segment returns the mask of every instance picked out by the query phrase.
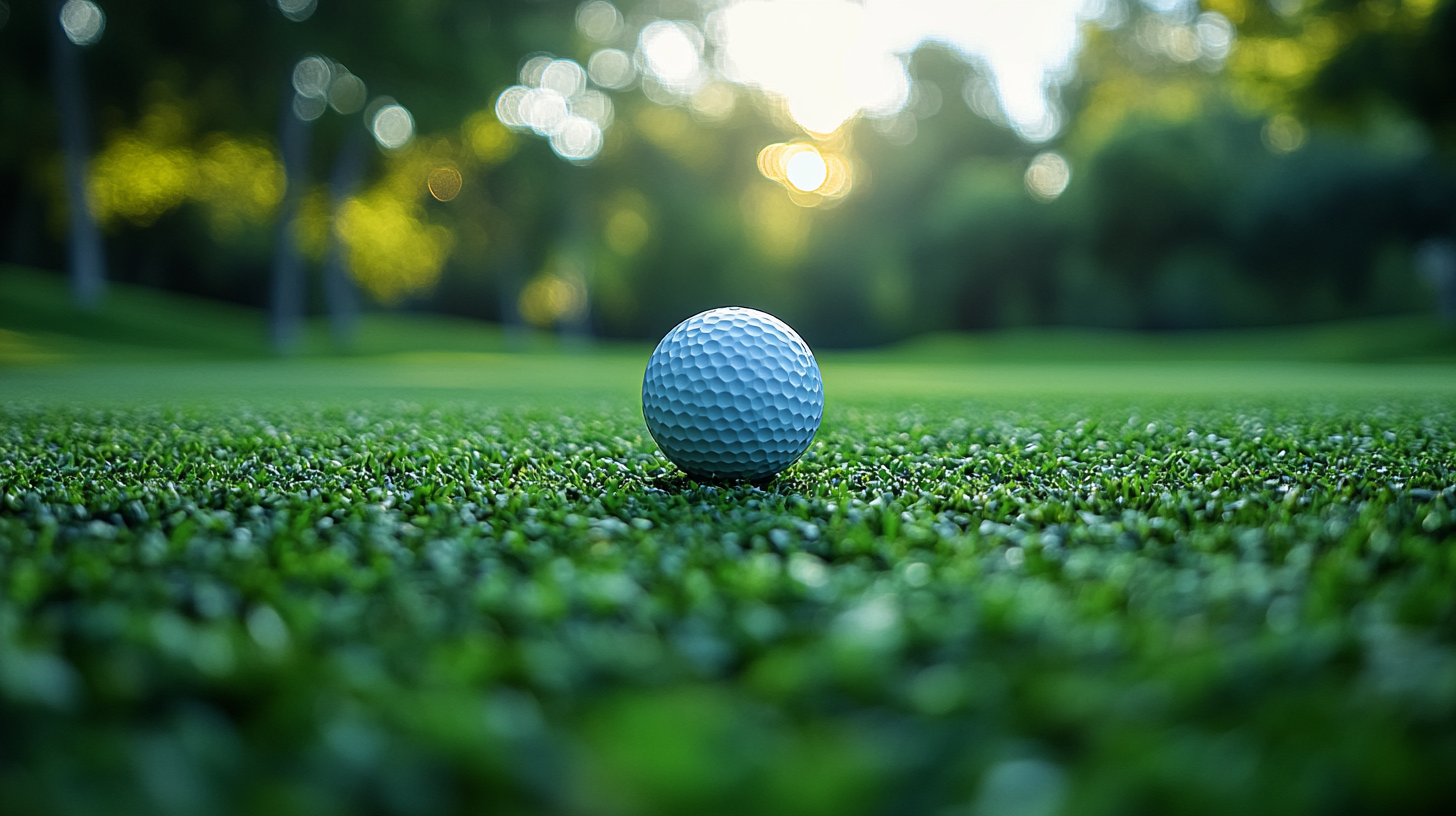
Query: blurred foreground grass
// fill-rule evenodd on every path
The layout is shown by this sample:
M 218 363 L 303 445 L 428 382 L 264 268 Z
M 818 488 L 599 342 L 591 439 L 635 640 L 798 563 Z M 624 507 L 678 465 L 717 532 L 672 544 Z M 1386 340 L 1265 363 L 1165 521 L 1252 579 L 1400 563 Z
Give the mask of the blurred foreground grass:
M 1442 339 L 1323 357 L 1247 353 L 1263 345 L 1223 336 L 1229 354 L 1103 353 L 1094 361 L 984 352 L 1001 338 L 942 338 L 887 352 L 823 355 L 829 408 L 822 432 L 800 465 L 764 488 L 695 485 L 659 457 L 635 404 L 647 347 L 506 354 L 480 327 L 447 325 L 430 345 L 344 359 L 317 353 L 286 361 L 161 343 L 109 350 L 115 335 L 52 335 L 5 317 L 0 326 L 60 364 L 33 357 L 0 371 L 0 812 L 65 813 L 996 814 L 1446 813 L 1456 802 L 1456 475 L 1456 366 L 1431 360 Z

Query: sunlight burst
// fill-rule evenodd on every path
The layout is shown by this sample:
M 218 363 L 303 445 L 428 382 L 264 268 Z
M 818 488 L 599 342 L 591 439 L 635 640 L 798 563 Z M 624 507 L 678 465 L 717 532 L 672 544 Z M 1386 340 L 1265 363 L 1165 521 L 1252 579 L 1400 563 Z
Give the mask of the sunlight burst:
M 1046 141 L 1060 129 L 1060 115 L 1048 92 L 1067 79 L 1080 42 L 1079 23 L 1105 14 L 1107 0 L 964 0 L 955 4 L 930 0 L 738 0 L 715 11 L 707 20 L 707 36 L 717 46 L 715 67 L 728 80 L 755 88 L 783 101 L 794 120 L 811 134 L 829 134 L 852 117 L 886 118 L 898 114 L 909 102 L 911 85 L 905 62 L 907 55 L 926 42 L 940 42 L 988 68 L 1005 121 L 1030 142 Z

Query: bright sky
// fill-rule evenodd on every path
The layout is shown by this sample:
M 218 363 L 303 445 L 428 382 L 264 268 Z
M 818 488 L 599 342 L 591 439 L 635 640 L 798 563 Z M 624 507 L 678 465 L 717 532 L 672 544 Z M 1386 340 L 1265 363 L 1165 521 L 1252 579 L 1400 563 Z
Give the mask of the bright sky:
M 786 99 L 792 116 L 809 131 L 828 132 L 858 113 L 884 116 L 900 110 L 908 99 L 909 83 L 900 56 L 931 40 L 944 43 L 989 66 L 1003 109 L 1015 129 L 1032 142 L 1052 137 L 1059 125 L 1047 101 L 1046 88 L 1066 78 L 1079 44 L 1078 21 L 1102 15 L 1107 0 L 861 0 L 739 0 L 725 5 L 708 18 L 706 35 L 719 46 L 719 71 L 733 82 L 758 87 Z
M 784 100 L 794 120 L 811 133 L 830 134 L 855 115 L 882 118 L 898 115 L 910 100 L 912 88 L 904 57 L 925 42 L 942 42 L 989 69 L 1005 120 L 1031 143 L 1048 141 L 1060 129 L 1059 112 L 1049 103 L 1047 90 L 1067 80 L 1080 43 L 1080 22 L 1101 17 L 1111 0 L 712 0 L 713 10 L 701 26 L 682 20 L 654 20 L 639 30 L 634 55 L 616 48 L 627 21 L 608 0 L 589 0 L 578 8 L 576 25 L 584 36 L 605 46 L 592 55 L 585 71 L 575 62 L 536 55 L 521 68 L 521 84 L 504 91 L 495 107 L 501 122 L 548 136 L 557 152 L 570 160 L 588 161 L 601 145 L 601 132 L 611 123 L 610 102 L 601 92 L 585 90 L 586 75 L 601 88 L 629 87 L 637 70 L 645 74 L 643 90 L 665 105 L 690 100 L 698 112 L 719 111 L 727 90 L 720 80 L 755 88 Z M 794 184 L 829 175 L 804 157 L 793 168 Z M 1185 5 L 1195 0 L 1143 0 L 1157 7 Z

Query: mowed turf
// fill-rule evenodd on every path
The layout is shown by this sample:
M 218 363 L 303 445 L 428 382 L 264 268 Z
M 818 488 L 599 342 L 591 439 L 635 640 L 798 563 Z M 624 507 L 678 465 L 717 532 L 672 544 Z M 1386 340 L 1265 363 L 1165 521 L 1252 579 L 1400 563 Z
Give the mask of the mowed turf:
M 1101 814 L 1444 813 L 1456 805 L 1456 369 L 1439 363 L 1159 360 L 1136 354 L 1083 363 L 966 361 L 913 351 L 823 357 L 829 412 L 813 448 L 790 472 L 764 487 L 696 485 L 658 455 L 635 404 L 646 348 L 568 354 L 452 351 L 349 359 L 151 359 L 0 368 L 0 812 L 34 813 Z
M 660 457 L 633 402 L 643 361 L 627 355 L 433 356 L 381 360 L 28 368 L 0 373 L 0 581 L 0 810 L 90 813 L 1217 813 L 1438 812 L 1456 801 L 1456 657 L 1453 373 L 1439 366 L 1376 369 L 1265 364 L 998 367 L 827 361 L 828 418 L 802 463 L 765 488 L 694 485 Z

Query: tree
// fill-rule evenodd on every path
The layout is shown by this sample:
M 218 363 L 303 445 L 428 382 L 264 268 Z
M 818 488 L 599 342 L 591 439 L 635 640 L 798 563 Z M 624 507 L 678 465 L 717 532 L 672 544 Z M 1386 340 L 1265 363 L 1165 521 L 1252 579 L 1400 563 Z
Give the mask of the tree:
M 1348 126 L 1378 129 L 1402 118 L 1420 124 L 1445 151 L 1456 149 L 1456 94 L 1451 93 L 1450 78 L 1456 75 L 1456 0 L 1205 0 L 1205 5 L 1223 13 L 1237 25 L 1240 37 L 1230 61 L 1231 74 L 1242 101 L 1257 112 L 1291 114 Z
M 99 40 L 104 28 L 104 17 L 98 7 L 91 3 L 72 0 L 51 0 L 48 26 L 52 51 L 54 88 L 61 131 L 68 217 L 69 271 L 73 301 L 79 309 L 92 310 L 99 306 L 106 278 L 105 259 L 100 233 L 88 202 L 86 169 L 90 156 L 90 120 L 81 63 L 81 49 Z
M 1448 156 L 1456 154 L 1456 95 L 1451 92 L 1450 79 L 1456 75 L 1456 0 L 1278 0 L 1256 3 L 1245 0 L 1206 0 L 1206 4 L 1223 10 L 1236 23 L 1243 38 L 1230 66 L 1244 100 L 1256 109 L 1281 115 L 1270 122 L 1270 135 L 1279 138 L 1279 126 L 1299 137 L 1303 129 L 1291 115 L 1365 131 L 1401 151 L 1421 150 L 1429 143 Z M 1456 214 L 1448 202 L 1444 224 L 1431 224 L 1416 257 L 1435 291 L 1438 311 L 1450 322 L 1456 286 L 1444 260 L 1451 257 Z

